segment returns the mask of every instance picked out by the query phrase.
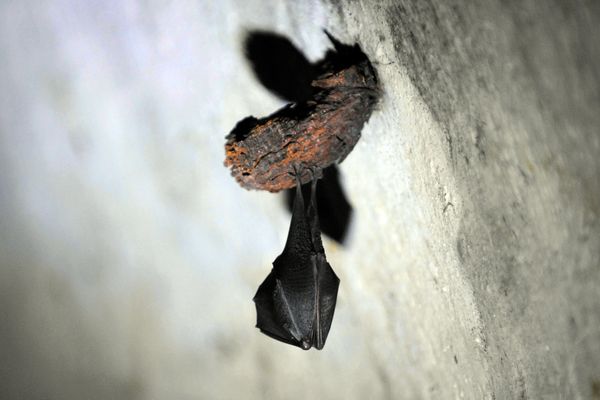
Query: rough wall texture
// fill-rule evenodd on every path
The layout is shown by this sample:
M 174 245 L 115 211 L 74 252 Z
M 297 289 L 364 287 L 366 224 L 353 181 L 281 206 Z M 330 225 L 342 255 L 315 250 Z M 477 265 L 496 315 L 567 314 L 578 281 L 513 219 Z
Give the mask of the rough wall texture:
M 396 398 L 417 399 L 600 398 L 600 46 L 600 10 L 597 2 L 480 2 L 475 6 L 455 2 L 271 2 L 234 0 L 218 2 L 172 2 L 4 1 L 0 6 L 0 355 L 0 397 L 64 399 Z M 386 93 L 363 133 L 361 141 L 341 167 L 356 216 L 346 248 L 325 242 L 328 258 L 342 281 L 333 327 L 323 352 L 306 352 L 269 340 L 254 329 L 254 309 L 250 300 L 284 242 L 289 218 L 279 196 L 241 190 L 222 165 L 224 136 L 242 116 L 272 113 L 280 104 L 257 83 L 240 53 L 243 31 L 258 27 L 287 35 L 314 60 L 321 56 L 327 45 L 323 26 L 347 43 L 357 41 L 376 64 Z

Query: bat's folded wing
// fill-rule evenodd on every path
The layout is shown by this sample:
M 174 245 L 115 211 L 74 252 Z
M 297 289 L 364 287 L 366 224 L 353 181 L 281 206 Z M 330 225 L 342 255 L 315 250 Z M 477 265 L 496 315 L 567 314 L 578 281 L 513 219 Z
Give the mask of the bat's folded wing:
M 263 333 L 277 340 L 293 345 L 300 346 L 300 344 L 289 332 L 285 330 L 275 314 L 275 307 L 273 295 L 275 290 L 276 282 L 273 272 L 271 272 L 259 287 L 253 300 L 255 303 L 257 315 L 257 322 L 256 326 Z
M 319 312 L 318 325 L 314 330 L 314 335 L 313 342 L 315 347 L 320 350 L 324 345 L 330 329 L 334 314 L 338 290 L 340 281 L 328 262 L 323 257 L 320 262 L 318 277 L 318 287 L 319 297 L 318 302 Z

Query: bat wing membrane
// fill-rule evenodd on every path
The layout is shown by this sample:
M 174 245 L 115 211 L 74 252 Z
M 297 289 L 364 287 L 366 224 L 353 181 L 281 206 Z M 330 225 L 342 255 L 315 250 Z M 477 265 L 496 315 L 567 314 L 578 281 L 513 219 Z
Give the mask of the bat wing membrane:
M 340 281 L 324 256 L 317 261 L 319 265 L 318 280 L 319 295 L 317 300 L 318 308 L 318 324 L 316 324 L 314 331 L 314 337 L 313 341 L 316 348 L 320 350 L 324 345 L 330 329 L 334 314 L 338 290 Z

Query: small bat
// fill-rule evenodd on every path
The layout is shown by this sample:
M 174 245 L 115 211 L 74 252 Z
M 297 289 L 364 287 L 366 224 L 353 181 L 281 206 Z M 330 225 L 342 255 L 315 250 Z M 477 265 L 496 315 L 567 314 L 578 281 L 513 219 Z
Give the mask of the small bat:
M 309 206 L 305 208 L 299 174 L 296 173 L 296 191 L 290 227 L 284 250 L 273 262 L 273 269 L 260 286 L 254 298 L 257 314 L 257 327 L 265 334 L 275 339 L 307 350 L 314 346 L 318 350 L 322 349 L 327 338 L 333 318 L 339 284 L 339 279 L 327 261 L 321 240 L 315 197 L 317 179 L 313 173 Z

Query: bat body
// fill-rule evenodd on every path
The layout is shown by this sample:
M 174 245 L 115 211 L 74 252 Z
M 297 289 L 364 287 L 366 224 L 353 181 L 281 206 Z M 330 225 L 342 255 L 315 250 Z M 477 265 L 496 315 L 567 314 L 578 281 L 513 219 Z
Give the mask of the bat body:
M 273 269 L 258 289 L 254 299 L 257 312 L 257 327 L 265 334 L 275 339 L 307 350 L 313 347 L 322 349 L 327 338 L 333 318 L 339 284 L 339 280 L 327 261 L 321 240 L 315 199 L 316 179 L 313 174 L 309 206 L 305 208 L 299 175 L 296 174 L 297 186 L 289 232 L 284 251 L 273 261 Z

